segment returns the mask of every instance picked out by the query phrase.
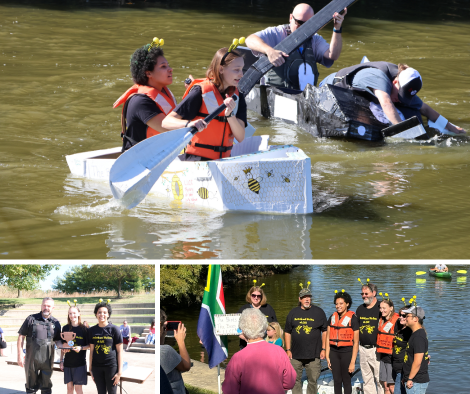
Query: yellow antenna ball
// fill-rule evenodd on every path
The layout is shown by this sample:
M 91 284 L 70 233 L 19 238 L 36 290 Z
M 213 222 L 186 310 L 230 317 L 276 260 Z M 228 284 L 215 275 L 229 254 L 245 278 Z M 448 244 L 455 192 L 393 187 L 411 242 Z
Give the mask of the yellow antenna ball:
M 245 43 L 245 37 L 241 37 L 239 40 L 239 44 L 242 45 L 246 44 Z
M 309 280 L 307 283 L 308 285 L 312 283 L 310 282 Z
M 254 281 L 253 279 L 253 283 L 256 284 L 257 282 L 256 278 Z
M 369 282 L 369 280 L 371 279 L 367 278 L 367 282 Z
M 360 283 L 361 279 L 359 278 L 357 278 Z
M 112 300 L 109 299 L 106 301 L 110 302 Z
M 164 45 L 164 39 L 160 39 L 159 41 L 159 45 L 162 46 Z
M 335 294 L 338 293 L 338 290 L 335 290 Z
M 343 294 L 345 291 L 343 288 L 342 290 Z
M 400 300 L 405 301 L 405 298 L 404 297 Z
M 100 303 L 103 302 L 103 299 L 100 298 L 99 301 Z
M 77 301 L 75 298 L 74 300 L 75 304 Z
M 153 40 L 153 42 L 158 42 L 159 41 L 158 37 L 154 37 Z
M 378 294 L 381 296 L 384 294 L 381 292 Z
M 67 304 L 70 305 L 70 301 L 68 300 L 67 299 Z
M 417 298 L 415 294 L 413 297 L 415 300 Z
M 234 38 L 232 44 L 233 45 L 238 45 L 238 39 Z
M 266 285 L 264 284 L 266 283 L 262 283 L 262 286 Z
M 385 293 L 385 296 L 388 297 L 388 293 Z

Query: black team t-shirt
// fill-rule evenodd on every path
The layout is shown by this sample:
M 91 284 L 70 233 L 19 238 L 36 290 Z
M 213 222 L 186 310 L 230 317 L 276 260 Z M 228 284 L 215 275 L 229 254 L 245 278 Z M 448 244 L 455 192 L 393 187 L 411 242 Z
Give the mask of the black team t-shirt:
M 379 302 L 377 301 L 373 307 L 369 309 L 363 304 L 358 307 L 356 311 L 356 315 L 359 319 L 360 326 L 359 329 L 359 335 L 360 345 L 364 346 L 373 345 L 375 346 L 377 342 L 378 325 L 380 316 Z
M 406 382 L 409 378 L 409 376 L 414 359 L 414 354 L 424 353 L 423 358 L 419 369 L 417 374 L 413 377 L 412 381 L 416 383 L 426 383 L 430 381 L 428 373 L 429 356 L 428 353 L 428 341 L 427 336 L 425 330 L 422 328 L 411 334 L 411 336 L 406 347 L 403 368 L 403 375 Z
M 70 368 L 75 368 L 86 365 L 86 350 L 82 350 L 78 353 L 71 349 L 66 355 L 65 353 L 64 366 Z M 74 346 L 78 346 L 83 347 L 88 345 L 88 335 L 87 330 L 85 326 L 80 326 L 74 327 L 67 324 L 62 328 L 62 332 L 73 332 L 77 335 L 74 340 Z M 66 343 L 64 340 L 62 342 Z
M 259 310 L 266 316 L 268 323 L 275 322 L 277 322 L 277 318 L 274 310 L 269 304 L 265 304 L 260 307 Z M 250 303 L 248 303 L 240 307 L 240 308 L 237 313 L 241 313 L 246 309 L 248 309 L 252 307 Z M 240 348 L 244 348 L 247 346 L 247 342 L 244 340 L 240 338 L 239 344 Z
M 350 352 L 353 350 L 353 346 L 341 346 L 331 345 L 330 343 L 330 351 L 334 351 L 342 353 Z M 356 315 L 353 315 L 351 319 L 351 327 L 353 331 L 358 331 L 359 329 L 359 321 Z M 332 314 L 328 320 L 328 327 L 331 323 L 331 319 L 333 315 Z
M 392 364 L 393 370 L 397 372 L 401 372 L 405 356 L 405 352 L 407 344 L 412 333 L 412 330 L 408 327 L 402 327 L 397 320 L 395 331 L 396 334 L 393 343 Z
M 118 327 L 110 323 L 105 327 L 100 327 L 96 325 L 88 329 L 88 336 L 90 344 L 94 345 L 92 365 L 96 367 L 108 367 L 117 366 L 117 356 L 116 345 L 122 343 L 122 337 Z
M 307 310 L 303 309 L 299 306 L 290 311 L 286 319 L 285 332 L 291 334 L 291 350 L 293 359 L 312 359 L 320 357 L 322 346 L 322 333 L 327 330 L 327 319 L 325 313 L 321 308 L 314 306 Z

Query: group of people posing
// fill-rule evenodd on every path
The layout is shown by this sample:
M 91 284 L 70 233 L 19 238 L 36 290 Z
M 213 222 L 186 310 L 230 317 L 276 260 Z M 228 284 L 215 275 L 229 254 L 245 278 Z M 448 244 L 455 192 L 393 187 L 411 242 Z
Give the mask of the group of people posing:
M 360 287 L 363 303 L 353 313 L 351 296 L 343 290 L 336 291 L 333 299 L 336 310 L 327 320 L 324 310 L 312 304 L 312 292 L 308 287 L 300 289 L 298 306 L 289 312 L 284 327 L 284 338 L 274 310 L 267 302 L 267 297 L 261 286 L 253 286 L 247 293 L 247 304 L 240 308 L 240 351 L 233 355 L 225 371 L 225 379 L 222 386 L 224 394 L 247 393 L 283 393 L 291 388 L 294 394 L 302 394 L 302 374 L 305 367 L 308 380 L 307 394 L 317 394 L 317 381 L 321 372 L 321 360 L 325 358 L 333 376 L 335 394 L 352 394 L 351 378 L 355 372 L 356 359 L 359 354 L 364 394 L 424 394 L 429 383 L 428 366 L 429 360 L 427 335 L 423 327 L 424 309 L 416 305 L 415 297 L 399 309 L 387 295 L 377 300 L 377 287 L 368 281 Z
M 109 301 L 99 301 L 93 309 L 98 323 L 92 327 L 81 320 L 81 314 L 78 306 L 69 304 L 67 324 L 62 327 L 59 321 L 51 315 L 54 308 L 54 299 L 47 297 L 42 300 L 41 312 L 27 317 L 18 332 L 17 351 L 17 362 L 19 366 L 24 368 L 26 376 L 26 393 L 35 393 L 40 390 L 42 394 L 52 394 L 52 384 L 51 380 L 55 358 L 55 347 L 61 349 L 60 368 L 64 373 L 64 383 L 67 387 L 67 394 L 82 394 L 82 385 L 87 385 L 88 377 L 88 371 L 96 386 L 98 394 L 116 394 L 118 385 L 123 371 L 123 342 L 129 346 L 132 341 L 130 329 L 126 320 L 121 327 L 114 326 L 109 320 L 113 311 Z M 89 353 L 88 370 L 87 372 L 87 349 Z M 26 341 L 25 354 L 22 352 Z M 153 339 L 155 330 L 153 321 Z M 68 342 L 64 338 L 68 338 Z
M 151 43 L 137 49 L 131 57 L 130 69 L 134 85 L 129 89 L 114 103 L 114 108 L 123 105 L 121 120 L 122 126 L 123 151 L 151 136 L 171 130 L 194 126 L 198 131 L 180 157 L 181 160 L 204 161 L 229 157 L 235 138 L 239 143 L 244 139 L 247 120 L 245 96 L 238 91 L 238 84 L 243 75 L 244 59 L 241 53 L 226 47 L 219 49 L 214 56 L 208 68 L 204 79 L 194 79 L 190 76 L 185 82 L 186 91 L 179 105 L 169 88 L 173 81 L 172 70 L 162 50 L 163 40 L 156 39 Z M 265 82 L 270 85 L 302 90 L 308 84 L 317 85 L 319 76 L 317 62 L 328 68 L 339 58 L 342 48 L 342 25 L 347 11 L 333 14 L 334 28 L 329 45 L 318 33 L 308 39 L 290 55 L 273 48 L 315 15 L 310 4 L 297 4 L 289 18 L 289 23 L 265 29 L 247 37 L 246 44 L 255 56 L 266 56 L 275 67 L 264 76 Z M 417 70 L 407 65 L 376 61 L 347 67 L 326 77 L 320 85 L 329 84 L 365 92 L 373 102 L 380 105 L 390 124 L 396 124 L 408 117 L 425 115 L 442 132 L 465 133 L 465 130 L 451 123 L 417 96 L 423 84 L 421 76 Z M 208 125 L 203 119 L 218 108 L 224 102 L 227 107 Z M 237 100 L 232 99 L 233 95 L 237 95 Z

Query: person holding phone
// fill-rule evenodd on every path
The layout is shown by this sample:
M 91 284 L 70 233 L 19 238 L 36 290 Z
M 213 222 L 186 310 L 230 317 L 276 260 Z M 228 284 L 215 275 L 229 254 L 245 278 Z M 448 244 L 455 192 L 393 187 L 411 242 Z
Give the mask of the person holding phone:
M 167 328 L 167 318 L 166 313 L 162 310 L 160 310 L 160 364 L 167 377 L 170 382 L 174 394 L 185 394 L 186 392 L 181 374 L 181 372 L 189 371 L 191 367 L 191 360 L 185 345 L 186 329 L 182 323 L 180 322 L 174 332 L 174 336 L 177 342 L 179 349 L 179 354 L 169 345 L 164 345 Z

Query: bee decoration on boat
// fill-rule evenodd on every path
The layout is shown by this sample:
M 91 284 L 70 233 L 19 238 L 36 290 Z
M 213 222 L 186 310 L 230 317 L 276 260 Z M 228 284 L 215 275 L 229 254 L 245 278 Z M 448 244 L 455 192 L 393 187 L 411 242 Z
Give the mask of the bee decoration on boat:
M 206 187 L 201 186 L 197 191 L 197 193 L 201 199 L 205 200 L 207 199 L 211 199 L 216 197 L 216 192 L 209 191 Z
M 272 169 L 268 171 L 265 171 L 268 178 L 270 177 L 274 177 L 274 173 Z
M 254 178 L 253 179 L 253 175 L 251 172 L 252 169 L 253 168 L 249 167 L 243 170 L 245 174 L 248 179 L 247 186 L 249 190 L 257 194 L 259 194 L 260 189 L 261 187 L 260 183 L 263 179 L 262 177 Z
M 239 178 L 237 175 L 236 177 L 234 177 L 233 181 L 236 182 L 240 179 Z
M 281 175 L 282 178 L 284 182 L 289 183 L 291 182 L 289 176 L 290 178 L 290 174 L 286 175 L 288 176 Z

